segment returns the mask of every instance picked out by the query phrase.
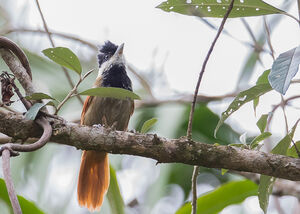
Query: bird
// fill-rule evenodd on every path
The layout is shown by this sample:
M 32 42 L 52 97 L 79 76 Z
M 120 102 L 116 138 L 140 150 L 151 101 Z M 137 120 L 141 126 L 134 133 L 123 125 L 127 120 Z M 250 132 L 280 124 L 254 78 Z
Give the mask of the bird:
M 110 173 L 108 154 L 104 151 L 83 151 L 81 159 L 80 169 L 78 178 L 77 195 L 79 205 L 87 208 L 91 211 L 100 210 L 105 195 L 109 187 Z M 118 99 L 110 97 L 88 96 L 84 103 L 82 111 L 80 124 L 89 126 L 98 125 L 113 127 L 117 130 L 122 131 L 126 131 L 128 126 L 129 120 L 134 110 L 134 101 L 128 98 L 124 99 Z M 126 72 L 126 63 L 123 55 L 124 43 L 118 46 L 107 40 L 99 49 L 98 57 L 99 71 L 93 86 L 93 88 L 102 87 L 113 87 L 120 88 L 132 91 L 132 83 Z

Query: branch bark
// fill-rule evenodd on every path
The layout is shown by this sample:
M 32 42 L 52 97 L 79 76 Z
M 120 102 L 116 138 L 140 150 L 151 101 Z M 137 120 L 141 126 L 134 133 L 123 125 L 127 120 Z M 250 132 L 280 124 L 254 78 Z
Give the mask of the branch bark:
M 161 163 L 169 163 L 178 162 L 193 165 L 198 165 L 211 168 L 221 168 L 240 171 L 257 173 L 290 180 L 300 181 L 300 159 L 296 159 L 281 155 L 276 155 L 253 150 L 241 149 L 236 147 L 211 145 L 192 141 L 185 138 L 173 139 L 169 139 L 152 134 L 144 134 L 116 131 L 104 128 L 89 127 L 67 122 L 65 123 L 60 120 L 51 118 L 53 130 L 51 141 L 61 144 L 73 146 L 78 149 L 104 151 L 116 154 L 124 154 L 135 155 L 154 159 Z M 12 137 L 25 140 L 30 137 L 36 137 L 41 135 L 41 128 L 32 121 L 25 120 L 23 115 L 13 113 L 0 109 L 0 132 Z

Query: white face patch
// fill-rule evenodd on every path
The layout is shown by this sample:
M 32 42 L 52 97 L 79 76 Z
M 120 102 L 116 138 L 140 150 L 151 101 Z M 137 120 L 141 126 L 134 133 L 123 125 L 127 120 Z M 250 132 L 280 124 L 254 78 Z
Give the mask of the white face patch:
M 125 66 L 125 60 L 123 56 L 123 54 L 114 54 L 109 60 L 103 63 L 102 64 L 99 69 L 97 78 L 100 77 L 101 77 L 102 73 L 106 71 L 107 70 L 109 70 L 113 65 L 124 64 Z

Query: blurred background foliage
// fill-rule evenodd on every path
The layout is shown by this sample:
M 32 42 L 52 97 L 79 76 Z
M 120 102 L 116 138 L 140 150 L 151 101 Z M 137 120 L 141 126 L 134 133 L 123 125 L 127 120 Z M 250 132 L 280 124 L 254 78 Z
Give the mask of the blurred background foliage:
M 138 213 L 167 214 L 176 212 L 183 204 L 191 199 L 191 179 L 193 167 L 182 164 L 156 164 L 155 160 L 124 155 L 110 155 L 111 165 L 115 171 L 123 199 L 116 199 L 119 193 L 116 185 L 105 201 L 100 213 L 120 213 L 125 209 L 125 213 Z M 12 173 L 17 192 L 28 200 L 29 207 L 25 213 L 89 213 L 85 209 L 78 207 L 76 199 L 76 186 L 81 152 L 71 147 L 49 143 L 45 147 L 37 151 L 29 153 L 23 153 L 16 158 L 12 158 Z M 13 8 L 19 5 L 9 1 L 0 1 L 0 34 L 8 37 L 15 41 L 23 47 L 29 59 L 33 72 L 34 82 L 39 90 L 50 95 L 58 100 L 62 100 L 70 90 L 60 66 L 48 60 L 41 53 L 41 49 L 49 47 L 46 34 L 34 32 L 30 33 L 22 31 L 16 33 L 9 31 L 27 22 L 21 18 L 26 16 L 26 11 L 29 6 L 23 5 L 21 10 L 24 14 L 15 14 Z M 233 190 L 223 191 L 222 187 L 229 188 L 225 184 L 241 190 L 237 195 L 237 199 L 222 205 L 220 209 L 204 213 L 216 213 L 229 205 L 242 202 L 245 198 L 249 197 L 247 203 L 231 207 L 221 213 L 260 213 L 262 211 L 247 209 L 258 201 L 251 196 L 256 195 L 256 184 L 244 180 L 243 176 L 227 173 L 223 176 L 220 170 L 201 167 L 198 179 L 198 195 L 204 195 L 206 199 L 216 204 L 223 199 L 229 198 Z M 171 102 L 152 105 L 148 105 L 137 102 L 135 112 L 130 122 L 130 128 L 139 131 L 146 120 L 156 117 L 158 121 L 150 131 L 169 138 L 178 138 L 186 135 L 190 103 L 182 101 L 174 102 L 179 97 L 187 98 L 189 95 L 173 92 Z M 237 125 L 224 124 L 220 129 L 215 139 L 214 130 L 219 120 L 219 113 L 233 98 L 225 97 L 220 100 L 200 103 L 196 107 L 194 118 L 193 133 L 194 140 L 212 144 L 216 143 L 224 145 L 241 143 L 240 135 L 246 131 Z M 249 41 L 249 52 L 236 84 L 237 90 L 245 89 L 258 64 L 262 64 L 262 55 L 269 55 L 268 51 L 264 51 L 267 46 L 266 33 L 262 27 L 255 38 Z M 74 51 L 80 59 L 84 72 L 97 67 L 95 44 L 93 48 L 71 39 L 53 36 L 60 46 L 68 47 Z M 170 90 L 167 85 L 168 81 L 164 75 L 164 64 L 156 65 L 154 52 L 153 63 L 146 69 L 134 69 L 154 91 L 165 90 Z M 81 111 L 82 105 L 76 98 L 72 98 L 60 111 L 60 115 L 70 121 L 78 122 Z M 129 71 L 129 75 L 133 81 L 135 92 L 141 96 L 144 101 L 151 101 L 152 97 L 144 83 L 133 73 Z M 0 180 L 0 214 L 12 213 L 4 189 L 3 180 Z M 91 87 L 96 75 L 96 71 L 79 86 L 79 92 Z M 275 28 L 282 16 L 272 16 L 269 20 L 270 29 Z M 286 10 L 295 5 L 295 1 L 290 0 L 284 2 L 282 6 Z M 22 112 L 26 110 L 16 101 L 12 107 Z M 9 70 L 1 58 L 0 70 Z M 215 197 L 205 196 L 210 193 L 217 194 L 219 190 L 223 193 Z M 183 206 L 177 213 L 188 213 Z M 74 82 L 77 81 L 78 75 L 71 75 Z M 271 213 L 277 213 L 276 209 L 271 205 Z M 121 208 L 124 200 L 125 208 Z M 295 198 L 287 203 L 291 204 Z M 163 100 L 159 96 L 159 102 Z

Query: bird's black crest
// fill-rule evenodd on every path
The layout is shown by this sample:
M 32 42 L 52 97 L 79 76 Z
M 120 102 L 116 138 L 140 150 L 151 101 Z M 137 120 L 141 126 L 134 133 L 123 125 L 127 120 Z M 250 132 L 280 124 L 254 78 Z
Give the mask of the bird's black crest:
M 101 64 L 109 59 L 116 51 L 118 47 L 118 46 L 109 41 L 106 41 L 103 46 L 100 47 L 98 57 L 98 61 L 100 67 L 101 65 Z

